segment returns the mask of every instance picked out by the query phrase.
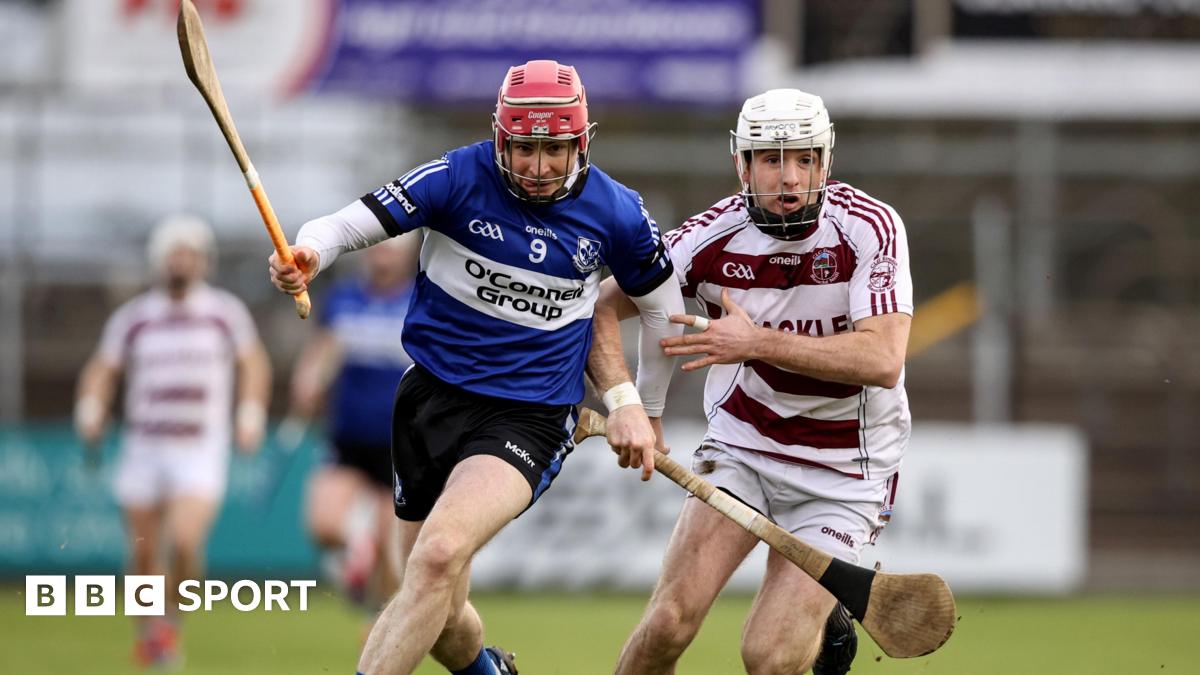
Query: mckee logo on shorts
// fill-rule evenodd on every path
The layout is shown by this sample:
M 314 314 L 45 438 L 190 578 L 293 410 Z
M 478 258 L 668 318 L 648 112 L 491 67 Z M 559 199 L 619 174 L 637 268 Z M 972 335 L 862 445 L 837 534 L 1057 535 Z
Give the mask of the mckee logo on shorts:
M 532 468 L 536 468 L 536 464 L 527 451 L 523 449 L 519 446 L 509 441 L 505 441 L 505 448 L 510 451 Z

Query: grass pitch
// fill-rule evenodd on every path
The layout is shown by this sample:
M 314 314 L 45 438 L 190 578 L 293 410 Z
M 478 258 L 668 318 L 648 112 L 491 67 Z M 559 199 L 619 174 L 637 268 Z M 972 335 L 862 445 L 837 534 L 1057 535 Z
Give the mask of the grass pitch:
M 883 655 L 859 628 L 860 650 L 852 673 L 993 674 L 1128 674 L 1197 672 L 1193 635 L 1200 622 L 1200 597 L 1108 596 L 1061 599 L 959 599 L 960 624 L 948 644 L 932 656 L 896 661 Z M 183 673 L 202 675 L 353 674 L 363 630 L 362 616 L 319 588 L 311 594 L 309 612 L 234 612 L 225 602 L 212 612 L 189 615 L 183 628 L 187 659 Z M 474 599 L 487 624 L 488 640 L 518 653 L 518 666 L 525 675 L 584 675 L 610 673 L 624 639 L 640 617 L 646 597 L 621 595 L 483 594 Z M 24 617 L 23 587 L 0 586 L 0 673 L 42 674 L 85 673 L 101 675 L 131 672 L 132 619 L 121 617 Z M 737 650 L 741 623 L 751 601 L 747 596 L 722 597 L 679 666 L 682 675 L 743 673 Z M 429 661 L 417 671 L 421 675 L 433 675 L 446 672 Z

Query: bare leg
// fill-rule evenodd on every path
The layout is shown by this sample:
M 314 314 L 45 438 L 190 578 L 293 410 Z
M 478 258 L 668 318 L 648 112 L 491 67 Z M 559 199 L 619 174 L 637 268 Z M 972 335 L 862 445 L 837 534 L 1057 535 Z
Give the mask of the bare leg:
M 162 573 L 159 557 L 162 526 L 165 516 L 165 511 L 161 504 L 143 506 L 128 506 L 124 508 L 130 552 L 128 567 L 131 575 L 152 575 Z M 144 632 L 147 617 L 136 617 L 135 621 L 140 633 Z
M 400 590 L 388 605 L 373 629 L 360 659 L 358 670 L 369 675 L 405 675 L 412 672 L 426 653 L 433 648 L 451 616 L 456 593 L 461 587 L 460 576 L 468 569 L 471 557 L 504 526 L 523 510 L 531 498 L 531 489 L 520 472 L 499 458 L 481 455 L 467 458 L 455 468 L 429 517 L 424 522 L 407 561 Z
M 747 673 L 754 675 L 781 675 L 807 672 L 819 654 L 825 620 L 835 604 L 835 599 L 809 576 L 777 552 L 770 551 L 765 578 L 752 606 L 742 637 L 742 657 Z
M 167 509 L 167 535 L 171 550 L 171 566 L 167 581 L 167 600 L 168 614 L 173 614 L 172 608 L 178 608 L 178 586 L 181 581 L 188 579 L 202 580 L 204 575 L 206 543 L 219 508 L 219 501 L 207 496 L 184 495 L 170 498 Z
M 397 519 L 394 514 L 393 496 L 390 490 L 372 486 L 375 495 L 376 507 L 376 535 L 378 550 L 376 575 L 377 579 L 376 599 L 380 600 L 391 597 L 399 587 L 401 575 L 400 558 L 396 553 L 400 550 L 400 533 Z M 405 560 L 415 538 L 415 534 L 404 552 Z
M 313 538 L 320 548 L 341 548 L 347 544 L 346 525 L 348 514 L 356 499 L 368 491 L 372 494 L 379 490 L 356 470 L 340 466 L 323 466 L 315 471 L 308 483 L 306 501 L 306 523 Z M 394 516 L 389 513 L 389 520 L 394 521 Z
M 677 661 L 698 631 L 712 603 L 737 567 L 759 541 L 738 525 L 697 499 L 689 498 L 685 503 L 665 555 L 661 576 L 643 618 L 624 646 L 616 669 L 617 673 L 628 675 L 645 675 L 674 672 Z

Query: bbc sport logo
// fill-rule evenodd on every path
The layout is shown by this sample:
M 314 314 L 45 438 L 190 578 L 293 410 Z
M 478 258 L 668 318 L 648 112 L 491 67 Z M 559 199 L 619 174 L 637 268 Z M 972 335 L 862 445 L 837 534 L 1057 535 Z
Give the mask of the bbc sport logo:
M 265 611 L 294 611 L 288 601 L 292 591 L 299 591 L 295 603 L 298 611 L 308 611 L 308 591 L 316 586 L 316 580 L 266 580 L 261 583 L 249 580 L 238 580 L 231 585 L 219 580 L 184 580 L 178 586 L 179 610 L 183 612 L 211 611 L 215 603 L 227 600 L 239 612 L 251 612 L 261 608 Z M 129 616 L 164 616 L 166 612 L 166 580 L 162 575 L 128 575 L 123 577 L 124 615 Z M 114 616 L 116 612 L 116 577 L 111 575 L 75 575 L 74 580 L 74 615 L 79 616 Z M 25 587 L 27 616 L 65 616 L 67 612 L 67 577 L 63 575 L 27 575 Z

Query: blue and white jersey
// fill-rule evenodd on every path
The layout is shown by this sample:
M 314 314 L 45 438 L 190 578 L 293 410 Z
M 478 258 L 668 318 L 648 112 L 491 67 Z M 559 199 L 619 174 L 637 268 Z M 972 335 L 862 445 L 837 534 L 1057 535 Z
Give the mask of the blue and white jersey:
M 391 440 L 390 421 L 395 393 L 400 379 L 412 362 L 399 341 L 412 296 L 412 286 L 407 286 L 389 293 L 372 290 L 365 281 L 357 279 L 338 283 L 320 304 L 319 325 L 334 335 L 340 347 L 342 366 L 329 401 L 329 434 L 334 445 L 341 447 L 361 446 L 389 448 Z
M 508 399 L 558 405 L 579 403 L 584 395 L 583 373 L 591 341 L 591 321 L 603 265 L 608 265 L 622 290 L 636 298 L 656 288 L 674 272 L 661 243 L 657 226 L 643 207 L 640 196 L 592 166 L 581 189 L 571 196 L 547 205 L 531 205 L 510 194 L 493 162 L 493 142 L 487 141 L 451 151 L 440 159 L 424 164 L 361 199 L 391 236 L 426 227 L 414 299 L 403 332 L 403 344 L 410 357 L 441 379 L 475 393 Z

